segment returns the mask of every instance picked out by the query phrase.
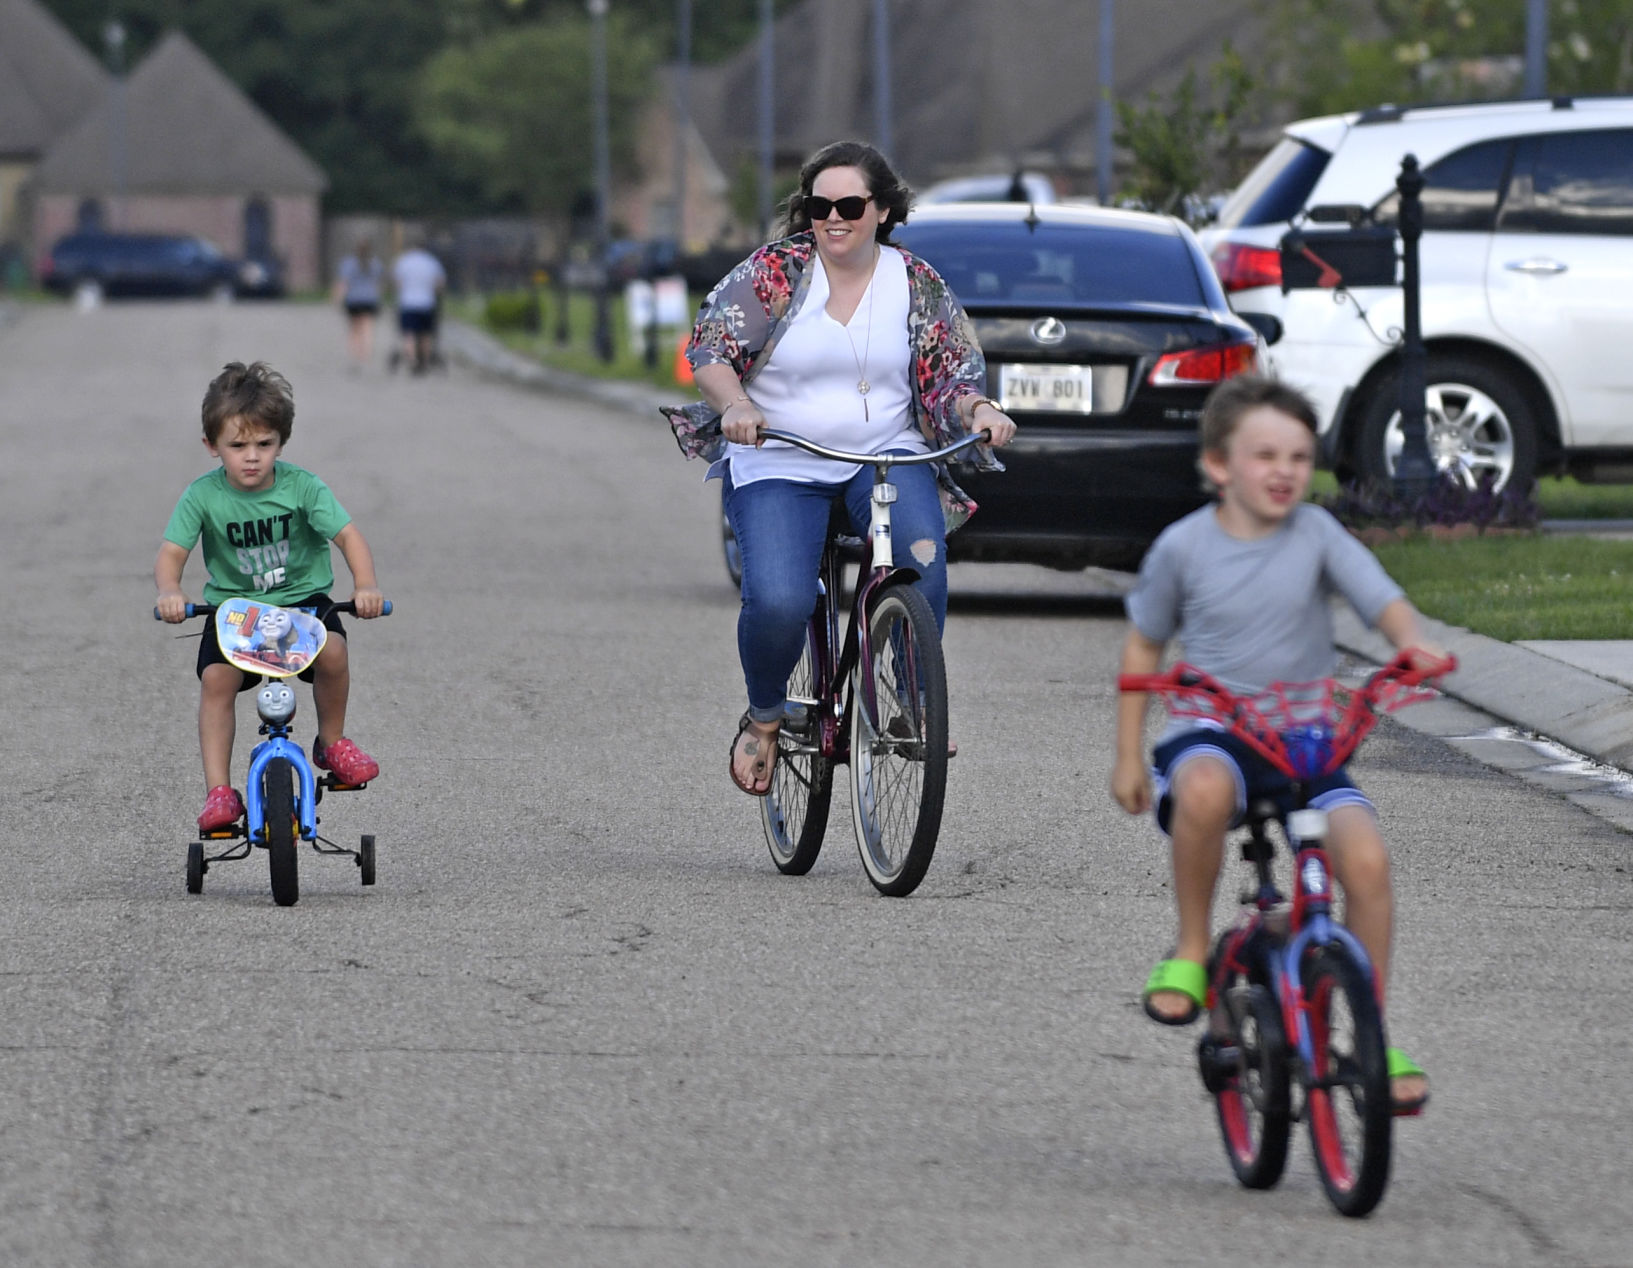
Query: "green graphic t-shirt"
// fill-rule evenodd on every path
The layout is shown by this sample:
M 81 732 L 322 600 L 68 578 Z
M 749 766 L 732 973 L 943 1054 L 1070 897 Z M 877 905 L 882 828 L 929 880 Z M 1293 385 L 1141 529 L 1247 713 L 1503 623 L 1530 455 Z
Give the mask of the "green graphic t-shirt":
M 202 541 L 202 556 L 210 577 L 203 591 L 205 600 L 213 604 L 231 596 L 258 596 L 274 604 L 291 604 L 331 588 L 334 580 L 329 543 L 351 520 L 322 479 L 301 468 L 280 460 L 275 463 L 273 487 L 261 492 L 245 492 L 232 487 L 221 467 L 199 478 L 183 492 L 163 537 L 189 551 Z

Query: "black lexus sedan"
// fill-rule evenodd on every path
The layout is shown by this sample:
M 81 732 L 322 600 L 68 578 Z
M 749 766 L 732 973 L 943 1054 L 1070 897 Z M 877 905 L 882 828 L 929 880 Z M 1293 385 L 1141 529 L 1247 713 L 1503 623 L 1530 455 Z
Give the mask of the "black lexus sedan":
M 1210 388 L 1227 376 L 1258 368 L 1262 336 L 1229 308 L 1214 271 L 1189 228 L 1175 218 L 1088 205 L 940 204 L 916 210 L 895 239 L 933 265 L 955 291 L 974 324 L 988 367 L 987 393 L 1019 424 L 1016 438 L 1000 453 L 1006 472 L 954 472 L 980 508 L 948 541 L 949 560 L 1027 561 L 1067 570 L 1093 566 L 1133 569 L 1163 527 L 1207 501 L 1196 467 L 1200 410 Z

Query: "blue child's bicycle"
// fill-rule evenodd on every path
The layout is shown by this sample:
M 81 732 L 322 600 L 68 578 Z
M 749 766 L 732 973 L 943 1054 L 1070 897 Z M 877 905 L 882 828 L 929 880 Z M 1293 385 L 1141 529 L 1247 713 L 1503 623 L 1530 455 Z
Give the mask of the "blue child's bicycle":
M 1382 1198 L 1390 1170 L 1393 1116 L 1398 1112 L 1392 1104 L 1387 1042 L 1377 982 L 1365 949 L 1336 919 L 1326 853 L 1327 813 L 1307 805 L 1308 782 L 1342 767 L 1384 713 L 1432 696 L 1425 684 L 1455 669 L 1452 657 L 1431 663 L 1404 652 L 1357 689 L 1331 680 L 1275 685 L 1252 697 L 1236 696 L 1212 677 L 1184 663 L 1160 674 L 1124 674 L 1119 679 L 1120 690 L 1160 694 L 1172 715 L 1206 720 L 1238 737 L 1290 781 L 1290 805 L 1265 800 L 1248 806 L 1241 856 L 1254 867 L 1255 886 L 1243 894 L 1243 915 L 1218 939 L 1210 959 L 1206 1003 L 1210 1023 L 1197 1051 L 1202 1082 L 1215 1101 L 1219 1124 L 1232 1169 L 1243 1186 L 1262 1190 L 1276 1185 L 1285 1168 L 1292 1122 L 1305 1119 L 1324 1190 L 1337 1211 L 1351 1217 L 1367 1215 Z M 1295 857 L 1291 902 L 1278 887 L 1273 876 L 1274 848 L 1266 828 L 1279 821 Z
M 213 618 L 222 650 L 228 661 L 245 672 L 267 676 L 255 696 L 262 740 L 253 748 L 246 778 L 244 819 L 226 828 L 203 833 L 187 847 L 186 889 L 198 895 L 211 864 L 248 858 L 256 847 L 268 851 L 271 887 L 276 905 L 293 906 L 299 898 L 296 840 L 309 841 L 316 853 L 353 856 L 365 887 L 375 884 L 375 839 L 365 833 L 355 851 L 318 835 L 317 807 L 326 791 L 350 793 L 368 785 L 343 783 L 331 772 L 318 777 L 302 746 L 289 737 L 298 702 L 288 679 L 306 667 L 321 650 L 328 634 L 317 614 L 234 598 L 220 605 L 188 604 L 187 616 Z M 353 602 L 333 604 L 332 611 L 356 613 Z M 206 852 L 222 841 L 233 843 L 214 855 Z M 387 601 L 381 615 L 389 615 L 393 606 Z

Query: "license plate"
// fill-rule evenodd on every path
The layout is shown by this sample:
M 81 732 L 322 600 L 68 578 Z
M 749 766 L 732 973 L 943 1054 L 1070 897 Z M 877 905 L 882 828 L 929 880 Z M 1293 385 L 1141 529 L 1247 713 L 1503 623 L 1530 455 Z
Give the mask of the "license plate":
M 1049 364 L 1022 364 L 1006 363 L 1000 365 L 1000 406 L 1006 411 L 1089 413 L 1093 411 L 1092 370 L 1089 366 Z

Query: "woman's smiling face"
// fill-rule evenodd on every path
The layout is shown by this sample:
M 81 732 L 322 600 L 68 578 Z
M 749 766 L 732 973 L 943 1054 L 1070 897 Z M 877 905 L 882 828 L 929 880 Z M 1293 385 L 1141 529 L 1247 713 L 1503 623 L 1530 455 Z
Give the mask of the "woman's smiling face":
M 832 201 L 849 197 L 868 198 L 861 217 L 854 221 L 843 220 L 836 207 L 823 221 L 813 221 L 812 227 L 824 265 L 841 267 L 858 265 L 872 261 L 877 232 L 889 213 L 872 199 L 872 191 L 862 170 L 852 166 L 837 166 L 824 169 L 813 181 L 811 191 L 813 195 Z

